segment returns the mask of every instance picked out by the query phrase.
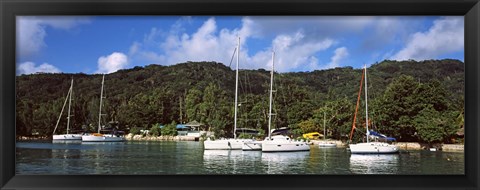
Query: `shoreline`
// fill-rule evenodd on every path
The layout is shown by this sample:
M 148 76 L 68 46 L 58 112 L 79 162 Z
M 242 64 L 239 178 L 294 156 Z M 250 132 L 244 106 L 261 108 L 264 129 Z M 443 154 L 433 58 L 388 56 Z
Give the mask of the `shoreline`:
M 156 136 L 158 137 L 153 136 L 145 135 L 147 136 L 139 135 L 135 135 L 129 134 L 124 137 L 128 141 L 201 141 L 199 137 L 187 136 Z M 393 143 L 401 148 L 400 149 L 405 151 L 412 150 L 426 150 L 427 148 L 423 144 L 415 142 L 397 142 Z M 464 144 L 440 144 L 434 146 L 441 151 L 448 152 L 464 152 Z M 21 141 L 42 140 L 50 140 L 46 137 L 17 137 L 15 141 Z M 337 144 L 337 147 L 345 148 L 349 145 L 341 141 L 335 140 L 327 140 L 324 142 Z M 317 144 L 324 141 L 322 140 L 310 140 L 310 144 L 315 145 L 319 145 Z
M 393 143 L 393 144 L 398 146 L 400 149 L 405 151 L 412 150 L 428 150 L 425 146 L 420 143 L 416 142 L 395 142 L 397 143 Z M 440 144 L 434 146 L 436 147 L 442 151 L 447 152 L 464 152 L 464 144 Z M 327 140 L 324 142 L 337 144 L 337 147 L 341 147 L 346 148 L 349 146 L 347 144 L 341 141 L 333 140 Z M 323 142 L 323 140 L 311 140 L 309 141 L 313 144 L 318 145 L 318 143 Z
M 142 135 L 137 135 L 133 136 L 129 134 L 126 139 L 129 141 L 202 141 L 197 138 L 186 136 L 157 136 L 159 137 L 147 136 L 143 137 Z M 395 145 L 399 146 L 401 150 L 407 151 L 410 150 L 428 150 L 422 144 L 415 142 L 396 142 Z M 441 151 L 448 152 L 464 152 L 464 144 L 442 144 L 437 146 Z M 348 148 L 348 144 L 341 141 L 331 140 L 327 140 L 326 143 L 332 143 L 337 144 L 337 147 Z M 310 144 L 314 145 L 318 145 L 318 143 L 323 142 L 323 140 L 310 140 Z
M 145 135 L 147 136 L 139 135 L 135 135 L 129 134 L 125 136 L 125 139 L 128 141 L 199 141 L 199 137 L 187 136 L 153 136 Z

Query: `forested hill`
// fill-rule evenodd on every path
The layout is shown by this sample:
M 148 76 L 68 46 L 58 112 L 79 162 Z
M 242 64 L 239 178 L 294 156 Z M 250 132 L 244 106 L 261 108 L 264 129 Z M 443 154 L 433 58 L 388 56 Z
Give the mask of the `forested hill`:
M 195 120 L 204 123 L 219 135 L 231 135 L 233 124 L 233 105 L 235 85 L 235 71 L 221 63 L 209 62 L 188 62 L 170 66 L 151 65 L 122 70 L 105 75 L 105 89 L 106 99 L 104 108 L 106 115 L 103 122 L 116 121 L 117 127 L 126 129 L 134 127 L 149 128 L 156 124 L 184 123 Z M 407 114 L 412 120 L 431 103 L 436 111 L 459 115 L 463 110 L 464 76 L 464 63 L 457 60 L 445 59 L 446 60 L 410 61 L 384 61 L 368 67 L 369 104 L 372 108 L 373 117 L 377 122 L 387 125 L 405 125 L 401 114 Z M 351 126 L 362 70 L 349 67 L 339 68 L 309 72 L 283 73 L 275 73 L 275 97 L 274 110 L 277 114 L 275 118 L 275 126 L 289 126 L 299 133 L 315 130 L 319 127 L 316 114 L 321 110 L 328 111 L 331 125 L 338 128 L 332 128 L 332 135 L 342 139 Z M 72 108 L 73 112 L 73 128 L 92 130 L 98 125 L 98 109 L 102 75 L 72 74 L 33 74 L 17 76 L 17 89 L 16 93 L 17 103 L 17 135 L 28 135 L 34 132 L 49 136 L 54 128 L 70 85 L 70 79 L 74 78 L 74 88 Z M 239 127 L 266 129 L 270 75 L 269 70 L 240 70 L 239 95 Z M 426 101 L 425 105 L 407 113 L 397 113 L 399 122 L 390 121 L 394 116 L 383 115 L 380 111 L 408 105 L 382 106 L 396 93 L 405 93 L 400 96 L 413 96 L 421 101 Z M 382 131 L 401 136 L 400 132 L 387 127 Z M 66 121 L 63 117 L 59 130 L 64 130 Z M 439 96 L 440 100 L 424 100 Z M 440 101 L 444 105 L 437 105 Z

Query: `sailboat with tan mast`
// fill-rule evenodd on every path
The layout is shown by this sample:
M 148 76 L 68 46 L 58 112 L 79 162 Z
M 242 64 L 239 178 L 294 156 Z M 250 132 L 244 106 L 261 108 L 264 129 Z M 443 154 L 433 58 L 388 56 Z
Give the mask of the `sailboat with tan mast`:
M 358 109 L 362 87 L 362 80 L 365 79 L 365 116 L 366 122 L 365 120 L 366 130 L 366 143 L 349 144 L 351 154 L 379 154 L 398 153 L 400 148 L 394 145 L 383 142 L 370 142 L 370 136 L 375 135 L 373 136 L 388 138 L 388 137 L 376 134 L 380 134 L 369 130 L 368 125 L 369 120 L 368 119 L 368 97 L 367 93 L 368 89 L 367 82 L 367 68 L 365 64 L 360 85 L 360 89 L 358 95 L 357 104 L 353 122 L 352 129 L 350 135 L 350 143 L 352 138 L 354 130 L 355 130 L 356 116 Z

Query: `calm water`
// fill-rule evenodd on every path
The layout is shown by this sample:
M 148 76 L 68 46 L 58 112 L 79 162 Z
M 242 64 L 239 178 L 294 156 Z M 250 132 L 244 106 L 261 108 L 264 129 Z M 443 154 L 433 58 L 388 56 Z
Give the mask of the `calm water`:
M 310 152 L 275 153 L 263 153 L 259 151 L 224 150 L 203 150 L 203 142 L 135 142 L 113 143 L 80 143 L 22 142 L 17 142 L 16 149 L 16 174 L 23 174 L 464 174 L 464 152 L 447 152 L 411 151 L 407 153 L 392 155 L 352 155 L 344 148 L 322 149 L 312 145 Z

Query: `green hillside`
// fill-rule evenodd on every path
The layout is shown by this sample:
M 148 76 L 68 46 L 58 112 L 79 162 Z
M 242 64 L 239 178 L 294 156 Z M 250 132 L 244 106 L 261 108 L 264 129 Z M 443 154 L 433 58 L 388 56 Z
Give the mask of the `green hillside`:
M 106 98 L 103 124 L 109 125 L 115 123 L 118 128 L 125 130 L 135 127 L 148 129 L 157 124 L 184 123 L 195 120 L 204 123 L 219 136 L 232 136 L 235 71 L 221 63 L 209 62 L 188 62 L 170 66 L 151 65 L 118 71 L 105 76 L 105 90 Z M 395 137 L 400 141 L 446 142 L 451 140 L 463 125 L 464 63 L 457 60 L 446 60 L 410 61 L 385 61 L 373 64 L 368 70 L 369 102 L 369 111 L 372 124 L 376 130 Z M 274 127 L 290 126 L 297 135 L 307 132 L 323 131 L 323 112 L 327 112 L 327 127 L 332 138 L 345 140 L 351 130 L 362 70 L 348 67 L 309 72 L 275 73 L 274 113 Z M 43 136 L 51 136 L 70 85 L 70 78 L 74 79 L 72 128 L 95 131 L 98 121 L 98 108 L 102 75 L 72 74 L 32 74 L 17 76 L 16 81 L 17 119 L 16 128 L 18 136 L 26 136 L 37 132 Z M 238 127 L 258 128 L 267 131 L 268 108 L 268 93 L 270 78 L 270 72 L 266 70 L 240 70 Z M 364 125 L 364 104 L 360 105 L 357 123 L 358 128 Z M 59 132 L 65 131 L 66 120 L 64 116 L 61 121 Z M 357 141 L 364 130 L 357 130 Z M 365 100 L 362 93 L 361 104 Z

